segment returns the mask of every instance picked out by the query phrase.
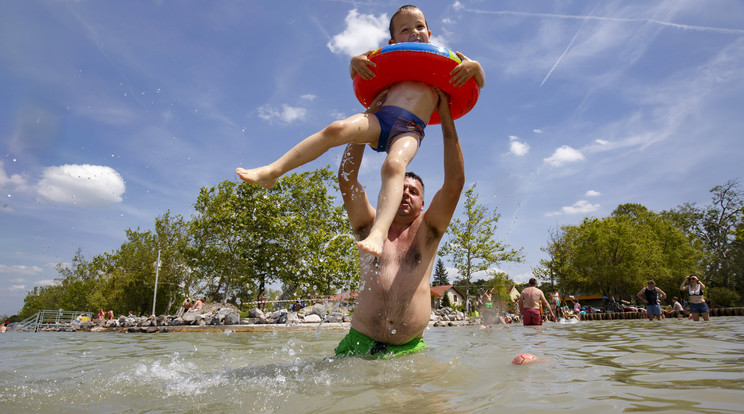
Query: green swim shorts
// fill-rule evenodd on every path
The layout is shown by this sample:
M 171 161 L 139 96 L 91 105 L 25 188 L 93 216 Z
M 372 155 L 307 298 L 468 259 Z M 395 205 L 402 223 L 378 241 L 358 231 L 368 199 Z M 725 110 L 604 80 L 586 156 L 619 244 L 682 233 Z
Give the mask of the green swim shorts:
M 423 338 L 415 338 L 407 343 L 400 345 L 393 345 L 381 343 L 351 328 L 349 332 L 341 341 L 335 350 L 336 356 L 368 356 L 372 358 L 388 359 L 392 357 L 414 353 L 426 347 Z

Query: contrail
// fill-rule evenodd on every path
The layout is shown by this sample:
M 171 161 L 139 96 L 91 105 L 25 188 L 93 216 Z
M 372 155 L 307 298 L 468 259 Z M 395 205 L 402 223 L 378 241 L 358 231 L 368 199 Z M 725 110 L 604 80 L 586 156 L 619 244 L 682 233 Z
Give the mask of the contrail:
M 581 25 L 571 40 L 562 54 L 557 60 L 554 64 L 541 82 L 540 87 L 542 87 L 558 65 L 562 59 L 567 53 L 576 39 L 586 23 L 592 15 L 594 11 L 599 4 L 599 1 L 594 7 L 586 18 L 584 18 Z
M 632 23 L 649 23 L 678 29 L 710 32 L 739 35 L 744 35 L 744 29 L 737 29 L 692 25 L 679 24 L 655 19 L 643 18 L 623 18 L 596 16 L 564 15 L 566 14 L 534 13 L 511 11 L 493 11 L 474 9 L 465 9 L 466 11 L 477 14 L 508 15 L 565 19 L 605 21 Z

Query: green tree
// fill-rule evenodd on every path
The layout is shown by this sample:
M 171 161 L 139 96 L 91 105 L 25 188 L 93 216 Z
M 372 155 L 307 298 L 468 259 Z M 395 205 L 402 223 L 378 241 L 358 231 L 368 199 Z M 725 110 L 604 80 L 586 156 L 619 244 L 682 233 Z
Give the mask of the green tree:
M 100 260 L 96 258 L 90 262 L 85 259 L 80 248 L 75 254 L 70 265 L 57 264 L 57 270 L 60 275 L 52 285 L 34 288 L 24 299 L 24 305 L 19 313 L 21 319 L 31 316 L 40 310 L 54 310 L 58 309 L 88 311 L 92 309 L 90 299 L 97 286 L 100 275 Z
M 488 270 L 499 263 L 509 261 L 520 262 L 524 259 L 520 250 L 511 249 L 506 243 L 495 240 L 495 234 L 500 216 L 495 209 L 490 214 L 486 206 L 478 203 L 478 195 L 475 191 L 476 183 L 465 192 L 465 210 L 463 219 L 456 218 L 450 224 L 447 231 L 448 239 L 440 249 L 439 254 L 443 256 L 449 256 L 454 264 L 465 283 L 465 304 L 470 293 L 471 278 L 474 273 Z
M 687 234 L 700 240 L 707 253 L 704 259 L 705 275 L 706 282 L 712 286 L 724 287 L 744 292 L 744 253 L 742 243 L 737 237 L 737 229 L 741 229 L 744 221 L 744 193 L 737 179 L 732 179 L 721 185 L 714 186 L 710 191 L 713 195 L 711 204 L 699 209 L 693 204 L 685 204 L 665 214 L 675 221 Z
M 316 171 L 284 175 L 270 190 L 254 185 L 224 181 L 215 187 L 202 189 L 195 205 L 197 214 L 192 221 L 190 231 L 192 239 L 187 251 L 195 290 L 216 298 L 244 302 L 255 298 L 272 283 L 279 282 L 284 286 L 284 296 L 299 295 L 304 296 L 335 293 L 336 289 L 354 289 L 358 284 L 358 270 L 356 266 L 356 249 L 342 206 L 337 205 L 327 189 L 335 187 L 335 176 L 327 167 Z
M 433 277 L 433 286 L 440 286 L 449 284 L 448 275 L 447 271 L 444 265 L 444 262 L 439 258 L 436 263 L 434 272 Z
M 638 204 L 625 204 L 618 207 L 611 216 L 603 219 L 587 218 L 578 226 L 565 226 L 552 236 L 549 246 L 543 250 L 550 255 L 550 259 L 541 261 L 543 268 L 535 273 L 545 280 L 555 280 L 562 290 L 580 293 L 601 293 L 606 296 L 632 296 L 650 279 L 654 279 L 661 288 L 668 292 L 676 291 L 679 282 L 678 275 L 694 272 L 702 254 L 685 234 L 670 221 Z

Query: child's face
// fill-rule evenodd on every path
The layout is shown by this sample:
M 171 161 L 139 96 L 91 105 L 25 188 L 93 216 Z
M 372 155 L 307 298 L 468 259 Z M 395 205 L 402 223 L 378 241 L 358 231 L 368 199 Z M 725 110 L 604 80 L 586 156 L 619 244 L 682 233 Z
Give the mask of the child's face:
M 419 9 L 402 10 L 394 19 L 393 24 L 393 38 L 388 42 L 391 44 L 405 42 L 411 42 L 430 43 L 431 31 L 428 29 L 424 15 Z

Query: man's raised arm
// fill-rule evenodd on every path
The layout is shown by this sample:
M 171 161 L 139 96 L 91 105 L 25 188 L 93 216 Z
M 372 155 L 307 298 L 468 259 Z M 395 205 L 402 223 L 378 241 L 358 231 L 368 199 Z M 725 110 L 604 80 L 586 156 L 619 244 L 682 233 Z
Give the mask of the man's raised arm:
M 437 234 L 442 235 L 446 230 L 457 206 L 465 181 L 464 162 L 462 152 L 454 122 L 449 107 L 449 97 L 437 88 L 440 98 L 438 109 L 440 117 L 443 136 L 444 168 L 444 181 L 442 186 L 433 198 L 425 217 L 426 222 Z
M 370 203 L 364 188 L 358 180 L 358 175 L 362 160 L 365 148 L 365 144 L 358 144 L 350 143 L 344 150 L 344 154 L 339 167 L 338 176 L 339 186 L 350 223 L 355 236 L 359 237 L 359 235 L 365 228 L 369 228 L 373 224 L 375 216 L 375 210 Z

